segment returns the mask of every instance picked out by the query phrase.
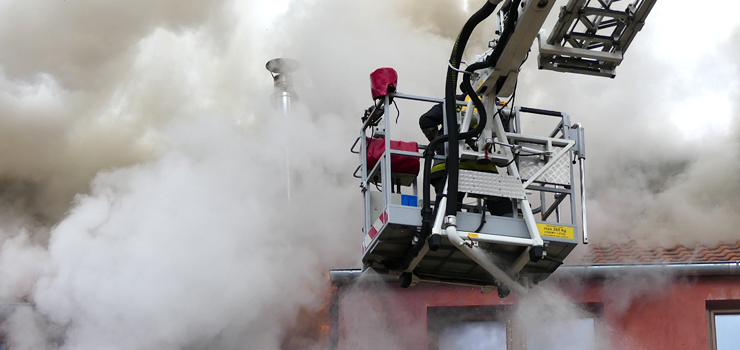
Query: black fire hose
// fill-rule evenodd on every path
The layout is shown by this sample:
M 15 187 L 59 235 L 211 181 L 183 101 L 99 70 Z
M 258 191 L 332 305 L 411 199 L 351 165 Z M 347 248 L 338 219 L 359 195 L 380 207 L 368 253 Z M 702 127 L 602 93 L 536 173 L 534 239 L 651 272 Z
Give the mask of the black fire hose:
M 408 268 L 412 260 L 418 255 L 431 233 L 432 225 L 432 219 L 434 212 L 431 208 L 430 191 L 430 177 L 433 160 L 436 151 L 444 142 L 448 140 L 448 135 L 440 135 L 431 141 L 427 147 L 423 155 L 424 159 L 424 171 L 422 191 L 423 191 L 423 198 L 421 214 L 422 216 L 422 222 L 419 239 L 404 256 L 400 262 L 398 269 L 404 270 Z M 436 250 L 438 246 L 430 244 L 430 250 Z M 395 269 L 395 266 L 389 266 L 388 269 Z
M 446 80 L 445 95 L 445 103 L 449 144 L 447 158 L 445 167 L 448 173 L 447 194 L 447 203 L 445 215 L 455 215 L 457 210 L 458 170 L 459 172 L 458 125 L 456 115 L 456 94 L 458 69 L 460 64 L 465 47 L 474 28 L 493 13 L 497 6 L 486 0 L 484 5 L 466 22 L 457 38 L 451 54 Z M 425 172 L 424 176 L 429 176 Z
M 448 134 L 439 136 L 431 141 L 424 153 L 423 185 L 422 187 L 423 197 L 421 214 L 422 220 L 419 239 L 396 265 L 387 268 L 404 270 L 408 268 L 411 262 L 418 254 L 427 240 L 431 235 L 433 211 L 431 207 L 430 192 L 431 167 L 436 150 L 445 142 L 450 142 L 445 166 L 448 178 L 447 189 L 447 205 L 445 209 L 445 215 L 455 215 L 457 211 L 457 204 L 459 164 L 459 150 L 457 146 L 460 139 L 467 139 L 480 135 L 486 124 L 487 118 L 485 108 L 474 90 L 470 81 L 471 74 L 467 74 L 461 85 L 462 90 L 468 95 L 479 112 L 480 120 L 477 126 L 472 130 L 459 135 L 456 113 L 456 97 L 457 75 L 463 52 L 473 30 L 477 25 L 491 15 L 499 1 L 486 1 L 484 5 L 466 22 L 457 38 L 450 58 L 445 87 L 445 103 Z M 487 61 L 472 64 L 465 71 L 471 73 L 476 70 L 494 66 L 498 61 L 515 28 L 518 17 L 518 7 L 521 0 L 512 0 L 504 11 L 508 12 L 503 32 L 498 44 Z M 429 241 L 430 250 L 435 250 L 439 246 L 439 242 Z
M 479 114 L 479 121 L 475 128 L 459 135 L 459 139 L 464 139 L 466 140 L 472 137 L 476 137 L 480 135 L 485 127 L 487 122 L 487 113 L 483 104 L 479 98 L 476 91 L 473 88 L 470 80 L 471 74 L 467 74 L 463 78 L 461 86 L 462 90 L 469 96 Z M 469 66 L 465 71 L 471 73 L 479 69 L 487 68 L 488 64 L 485 62 L 479 62 Z
M 454 169 L 455 177 L 448 177 L 448 196 L 446 212 L 455 214 L 457 210 L 457 174 L 459 158 L 458 145 L 458 126 L 456 118 L 456 96 L 457 74 L 455 70 L 448 68 L 445 95 L 445 100 L 448 134 L 439 136 L 431 141 L 424 153 L 423 187 L 422 185 L 423 197 L 421 214 L 422 222 L 419 239 L 399 263 L 399 268 L 405 270 L 417 255 L 431 234 L 432 224 L 432 219 L 434 212 L 431 208 L 430 186 L 431 169 L 435 152 L 445 141 L 450 143 L 446 166 L 449 175 L 450 169 Z M 463 52 L 470 36 L 475 27 L 493 13 L 497 5 L 487 2 L 466 22 L 456 40 L 450 59 L 450 65 L 456 69 L 459 67 Z M 435 250 L 439 246 L 439 242 L 430 242 L 430 249 Z M 483 106 L 478 99 L 480 105 L 479 110 L 483 110 Z

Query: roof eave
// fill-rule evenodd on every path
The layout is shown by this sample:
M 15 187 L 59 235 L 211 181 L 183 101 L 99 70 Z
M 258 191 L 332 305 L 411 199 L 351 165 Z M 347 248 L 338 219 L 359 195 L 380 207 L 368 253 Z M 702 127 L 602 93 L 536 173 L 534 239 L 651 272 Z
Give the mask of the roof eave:
M 679 263 L 631 263 L 609 264 L 592 264 L 564 265 L 558 268 L 553 275 L 562 278 L 573 277 L 585 279 L 616 278 L 623 276 L 645 275 L 682 276 L 740 276 L 740 261 L 730 261 L 728 262 L 701 262 Z M 329 273 L 331 283 L 336 286 L 348 284 L 353 282 L 362 275 L 362 269 L 332 269 Z M 397 276 L 379 275 L 382 280 L 388 282 L 397 281 Z

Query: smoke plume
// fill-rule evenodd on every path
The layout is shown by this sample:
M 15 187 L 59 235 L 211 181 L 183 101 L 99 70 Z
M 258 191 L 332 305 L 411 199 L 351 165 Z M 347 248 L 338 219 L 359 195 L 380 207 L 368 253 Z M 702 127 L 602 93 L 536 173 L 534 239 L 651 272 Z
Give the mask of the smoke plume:
M 710 244 L 722 241 L 735 242 L 738 217 L 732 213 L 740 209 L 738 199 L 738 145 L 736 96 L 738 92 L 737 37 L 737 20 L 702 22 L 703 27 L 719 34 L 711 40 L 699 40 L 704 37 L 694 32 L 681 36 L 674 33 L 685 32 L 685 21 L 691 14 L 679 10 L 680 4 L 657 2 L 646 23 L 628 51 L 615 79 L 609 79 L 536 71 L 533 62 L 526 62 L 520 83 L 518 103 L 565 111 L 586 127 L 587 151 L 587 189 L 589 193 L 589 228 L 593 239 L 599 242 L 618 242 L 632 239 L 644 244 Z
M 27 304 L 4 311 L 6 340 L 18 348 L 100 349 L 279 348 L 301 306 L 320 304 L 327 268 L 357 266 L 360 241 L 360 193 L 351 174 L 358 160 L 347 151 L 357 135 L 360 114 L 371 102 L 367 75 L 378 67 L 393 66 L 399 73 L 399 90 L 416 95 L 441 96 L 447 59 L 457 30 L 482 1 L 407 2 L 285 1 L 268 5 L 258 1 L 213 1 L 105 2 L 69 0 L 0 3 L 0 284 L 0 302 Z M 715 45 L 675 61 L 677 46 L 667 48 L 665 29 L 688 24 L 671 21 L 670 5 L 659 2 L 614 81 L 537 71 L 532 56 L 522 71 L 517 104 L 562 110 L 587 126 L 591 231 L 599 241 L 633 237 L 674 242 L 730 239 L 738 206 L 738 132 L 735 115 L 738 34 L 719 36 Z M 270 110 L 269 99 L 272 88 L 264 63 L 274 57 L 293 57 L 303 65 L 294 76 L 301 103 L 286 119 Z M 422 140 L 416 120 L 429 106 L 403 103 L 394 139 Z M 490 23 L 475 32 L 469 50 L 477 53 L 486 47 Z

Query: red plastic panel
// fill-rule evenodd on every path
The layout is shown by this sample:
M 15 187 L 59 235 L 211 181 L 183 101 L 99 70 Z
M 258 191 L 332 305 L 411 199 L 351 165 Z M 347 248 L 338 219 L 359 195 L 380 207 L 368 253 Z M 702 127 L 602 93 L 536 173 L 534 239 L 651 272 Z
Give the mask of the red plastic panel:
M 391 172 L 415 175 L 419 174 L 420 162 L 419 158 L 407 156 L 395 155 L 391 155 Z M 367 157 L 368 171 L 373 168 L 384 152 L 385 150 L 385 139 L 374 139 L 368 138 Z M 391 140 L 391 149 L 405 151 L 418 152 L 418 142 L 411 142 L 395 141 Z

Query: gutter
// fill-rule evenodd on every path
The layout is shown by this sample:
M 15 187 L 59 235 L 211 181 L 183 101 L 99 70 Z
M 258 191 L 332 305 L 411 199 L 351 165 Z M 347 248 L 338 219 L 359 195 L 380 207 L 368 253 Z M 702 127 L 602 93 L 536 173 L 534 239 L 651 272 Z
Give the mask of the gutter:
M 648 263 L 626 264 L 604 264 L 582 265 L 564 265 L 557 269 L 553 276 L 566 277 L 579 277 L 588 279 L 597 278 L 612 278 L 627 275 L 659 275 L 682 276 L 736 276 L 740 275 L 740 262 L 736 261 L 730 262 L 707 262 L 685 263 Z
M 647 263 L 625 264 L 562 265 L 553 273 L 553 277 L 574 277 L 586 279 L 617 278 L 621 276 L 646 275 L 691 276 L 740 276 L 740 260 L 730 262 L 707 262 L 685 263 Z M 329 273 L 332 286 L 342 286 L 355 282 L 362 274 L 362 269 L 332 269 Z M 397 276 L 377 274 L 377 278 L 384 282 L 398 282 Z

